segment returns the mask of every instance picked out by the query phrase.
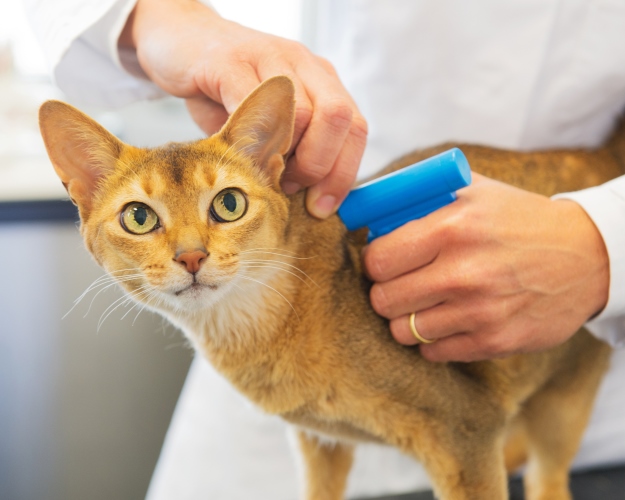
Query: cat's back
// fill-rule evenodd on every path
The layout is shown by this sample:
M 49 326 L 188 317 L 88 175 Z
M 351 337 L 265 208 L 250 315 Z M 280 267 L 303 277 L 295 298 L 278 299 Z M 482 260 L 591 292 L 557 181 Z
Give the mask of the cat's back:
M 423 160 L 454 147 L 459 147 L 467 157 L 472 171 L 526 190 L 547 196 L 551 196 L 557 193 L 575 191 L 598 185 L 625 174 L 625 118 L 616 126 L 614 131 L 603 147 L 595 149 L 559 149 L 540 151 L 514 151 L 478 145 L 452 143 L 448 143 L 412 152 L 391 163 L 382 173 L 388 173 Z

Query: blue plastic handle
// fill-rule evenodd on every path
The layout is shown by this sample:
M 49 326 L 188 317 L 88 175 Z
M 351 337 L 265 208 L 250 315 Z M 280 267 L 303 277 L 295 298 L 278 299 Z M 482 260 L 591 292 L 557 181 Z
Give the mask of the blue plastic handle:
M 338 210 L 338 215 L 349 230 L 355 230 L 365 226 L 369 228 L 369 240 L 382 236 L 411 220 L 422 217 L 456 200 L 455 191 L 471 184 L 471 172 L 467 159 L 460 149 L 454 148 L 437 155 L 362 185 L 351 191 Z

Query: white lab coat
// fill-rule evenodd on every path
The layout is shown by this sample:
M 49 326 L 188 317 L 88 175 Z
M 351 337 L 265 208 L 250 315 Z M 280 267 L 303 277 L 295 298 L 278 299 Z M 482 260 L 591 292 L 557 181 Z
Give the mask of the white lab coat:
M 315 50 L 331 60 L 370 124 L 370 136 L 360 172 L 364 177 L 398 156 L 415 148 L 452 140 L 525 150 L 563 147 L 596 146 L 603 141 L 625 106 L 625 4 L 616 0 L 524 0 L 468 2 L 461 0 L 389 0 L 318 0 Z M 149 500 L 190 499 L 294 498 L 297 478 L 281 420 L 261 415 L 232 390 L 203 360 L 195 361 L 183 390 L 148 495 Z M 120 65 L 116 41 L 134 0 L 28 0 L 30 15 L 49 58 L 58 84 L 75 98 L 113 105 L 163 95 L 152 83 L 130 76 Z M 609 304 L 601 315 L 588 325 L 594 334 L 618 347 L 625 346 L 625 176 L 603 186 L 566 195 L 582 205 L 600 230 L 610 255 L 611 281 Z M 615 351 L 611 371 L 602 386 L 594 413 L 576 462 L 577 468 L 625 461 L 625 348 Z M 428 486 L 421 467 L 390 449 L 368 445 L 359 451 L 348 489 L 353 496 L 400 492 Z M 123 54 L 126 66 L 132 65 L 133 54 Z

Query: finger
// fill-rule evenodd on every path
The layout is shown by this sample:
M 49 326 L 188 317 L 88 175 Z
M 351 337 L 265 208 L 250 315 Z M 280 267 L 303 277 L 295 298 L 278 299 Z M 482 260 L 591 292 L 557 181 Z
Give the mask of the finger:
M 366 123 L 360 114 L 355 104 L 336 75 L 328 71 L 324 65 L 316 60 L 300 64 L 295 68 L 298 78 L 306 84 L 306 91 L 312 106 L 312 115 L 288 165 L 286 177 L 289 181 L 297 182 L 304 186 L 310 186 L 316 184 L 330 173 L 336 165 L 342 169 L 346 161 L 351 166 L 347 169 L 354 178 L 364 147 L 364 141 L 360 136 L 366 137 Z M 345 156 L 337 163 L 340 154 L 345 146 L 347 140 L 351 148 L 355 147 L 360 150 L 357 155 L 351 154 Z M 296 123 L 298 129 L 302 125 Z
M 292 154 L 288 160 L 281 186 L 288 195 L 304 187 L 315 185 L 321 181 L 322 185 L 308 195 L 308 209 L 312 214 L 322 218 L 334 212 L 353 184 L 366 142 L 366 122 L 359 112 L 355 103 L 344 88 L 330 63 L 305 51 L 299 51 L 295 63 L 289 67 L 280 59 L 266 61 L 259 69 L 259 74 L 263 79 L 278 74 L 290 76 L 296 86 L 296 114 L 294 128 L 294 136 L 291 148 Z
M 315 217 L 324 218 L 335 212 L 347 195 L 353 185 L 363 155 L 367 137 L 366 124 L 363 119 L 358 118 L 353 120 L 350 129 L 336 161 L 329 174 L 308 190 L 306 203 L 308 211 Z
M 185 101 L 187 108 L 192 118 L 202 131 L 209 135 L 216 133 L 223 125 L 227 121 L 228 113 L 222 105 L 212 100 L 205 96 L 200 96 L 196 97 L 188 98 Z
M 258 75 L 263 81 L 271 77 L 279 75 L 284 75 L 289 77 L 295 86 L 295 113 L 293 137 L 291 145 L 286 158 L 292 158 L 292 154 L 296 149 L 313 116 L 313 105 L 307 91 L 300 78 L 294 72 L 293 68 L 285 63 L 282 59 L 277 58 L 266 63 L 258 68 Z M 297 192 L 302 188 L 302 184 L 295 178 L 289 179 L 287 172 L 292 164 L 287 161 L 287 165 L 281 183 L 283 191 L 287 194 L 293 194 Z
M 217 72 L 212 80 L 206 79 L 206 81 L 202 80 L 203 85 L 199 88 L 204 94 L 214 101 L 222 104 L 228 114 L 232 114 L 239 105 L 248 94 L 261 83 L 259 77 L 254 69 L 248 64 L 230 65 Z
M 429 361 L 456 361 L 469 362 L 500 358 L 517 354 L 537 351 L 552 347 L 558 343 L 544 335 L 544 330 L 534 332 L 528 324 L 522 324 L 512 328 L 487 329 L 473 332 L 465 332 L 445 337 L 432 344 L 421 344 L 421 352 Z
M 461 333 L 465 333 L 468 331 L 461 320 L 462 314 L 458 314 L 457 308 L 446 304 L 442 304 L 426 310 L 419 311 L 415 313 L 414 322 L 414 326 L 419 335 L 424 338 L 431 341 L 437 341 Z M 390 325 L 391 332 L 396 341 L 404 345 L 412 345 L 420 343 L 419 339 L 413 334 L 410 325 L 410 315 L 404 315 L 391 320 Z
M 490 359 L 498 356 L 485 347 L 481 336 L 471 332 L 459 332 L 442 335 L 440 331 L 435 328 L 428 329 L 428 320 L 421 316 L 415 315 L 415 328 L 421 337 L 434 342 L 430 343 L 421 343 L 411 332 L 409 323 L 410 317 L 406 316 L 394 320 L 390 323 L 392 335 L 401 345 L 414 345 L 419 344 L 421 353 L 428 360 L 434 362 L 447 362 L 451 361 L 466 362 Z
M 452 361 L 469 362 L 500 358 L 522 352 L 512 335 L 508 335 L 503 331 L 496 332 L 490 331 L 475 333 L 462 333 L 446 337 L 432 344 L 421 344 L 420 349 L 423 356 L 430 361 L 437 362 L 447 362 Z
M 296 182 L 304 186 L 309 186 L 318 182 L 329 173 L 338 157 L 349 132 L 353 115 L 353 111 L 346 100 L 338 98 L 331 100 L 317 100 L 312 102 L 313 112 L 309 122 L 287 166 L 285 178 L 292 182 Z M 302 126 L 300 122 L 298 129 Z
M 375 311 L 380 315 L 386 318 L 391 319 L 418 311 L 428 309 L 451 299 L 456 289 L 450 290 L 442 273 L 437 266 L 431 265 L 423 267 L 416 271 L 402 275 L 389 281 L 376 283 L 372 287 L 370 293 L 370 301 Z
M 377 238 L 364 248 L 362 256 L 365 271 L 372 280 L 378 282 L 388 281 L 401 275 L 420 268 L 434 261 L 438 255 L 442 246 L 439 240 L 433 232 L 437 229 L 436 222 L 438 218 L 436 212 L 422 219 L 411 221 L 388 234 Z M 440 208 L 439 212 L 445 210 Z

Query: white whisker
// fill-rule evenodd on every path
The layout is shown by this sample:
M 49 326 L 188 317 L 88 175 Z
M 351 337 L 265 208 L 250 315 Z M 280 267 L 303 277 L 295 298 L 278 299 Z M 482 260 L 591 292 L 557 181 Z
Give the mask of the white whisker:
M 157 307 L 162 301 L 162 299 L 158 297 L 158 293 L 154 290 L 151 295 L 146 298 L 146 301 L 138 312 L 133 320 L 132 325 L 134 326 L 135 323 L 140 314 L 144 311 L 148 304 L 146 303 L 155 298 L 157 298 L 156 305 Z
M 310 287 L 310 284 L 307 282 L 300 276 L 293 272 L 277 266 L 267 265 L 269 264 L 264 264 L 262 265 L 253 265 L 245 266 L 245 269 L 264 268 L 270 268 L 280 270 L 288 273 L 294 276 L 298 279 L 305 284 Z
M 244 275 L 240 275 L 241 278 L 258 283 L 270 289 L 279 295 L 282 299 L 286 301 L 296 315 L 299 320 L 300 318 L 297 312 L 289 300 L 281 293 L 274 288 L 267 284 L 255 279 L 249 277 Z
M 266 249 L 249 249 L 238 253 L 242 254 L 254 252 L 265 253 L 285 257 L 291 258 L 299 260 L 307 260 L 315 258 L 315 256 L 305 257 L 298 257 L 294 255 L 284 254 L 286 253 L 273 252 L 269 250 L 279 250 L 282 252 L 289 252 L 291 251 L 287 250 L 276 248 L 270 248 Z
M 116 310 L 119 307 L 123 305 L 127 302 L 131 300 L 131 299 L 128 295 L 124 294 L 124 295 L 116 300 L 110 305 L 107 308 L 101 315 L 97 325 L 96 331 L 99 332 L 101 327 L 110 314 Z
M 310 287 L 310 283 L 304 279 L 304 277 L 309 279 L 312 283 L 318 287 L 317 283 L 309 277 L 302 271 L 298 269 L 305 277 L 299 275 L 294 272 L 284 268 L 277 265 L 273 265 L 263 262 L 261 262 L 248 261 L 243 263 L 245 269 L 260 268 L 270 268 L 280 270 L 285 272 L 294 276 L 307 286 Z M 252 265 L 246 265 L 250 262 Z M 279 262 L 276 263 L 279 264 Z
M 146 301 L 149 300 L 150 296 L 155 293 L 149 285 L 145 285 L 134 291 L 131 293 L 141 292 L 130 296 L 136 301 L 131 308 L 120 318 L 122 320 L 136 307 L 141 304 L 138 300 L 142 295 L 146 295 L 143 297 Z
M 120 277 L 112 276 L 110 274 L 130 271 L 134 271 L 137 269 L 124 269 L 122 270 L 118 270 L 108 274 L 101 276 L 92 282 L 82 294 L 76 299 L 74 301 L 72 306 L 63 317 L 63 319 L 80 303 L 89 292 L 99 287 L 102 287 L 106 285 L 120 281 L 137 278 L 142 276 L 141 274 L 137 273 Z
M 97 286 L 103 286 L 94 296 L 91 301 L 87 310 L 84 316 L 85 317 L 88 315 L 95 300 L 100 293 L 113 286 L 117 284 L 136 279 L 137 278 L 133 276 L 128 276 L 130 277 L 116 278 L 109 281 L 107 285 L 103 287 L 104 283 Z M 141 275 L 136 276 L 140 277 Z
M 132 293 L 141 292 L 136 296 L 140 296 L 144 292 L 148 285 L 144 285 L 131 293 L 126 293 L 121 297 L 114 301 L 102 314 L 98 323 L 97 327 L 97 331 L 99 331 L 102 325 L 107 318 L 118 308 L 125 305 L 134 299 L 133 298 Z
M 318 284 L 304 271 L 298 267 L 294 265 L 282 261 L 271 259 L 251 259 L 249 260 L 241 260 L 241 264 L 247 265 L 248 263 L 255 264 L 263 264 L 280 265 L 285 266 L 296 271 L 300 273 L 307 279 L 320 289 Z M 288 270 L 289 269 L 279 268 L 291 274 L 293 274 L 309 286 L 309 283 L 305 281 L 302 277 Z M 273 267 L 272 265 L 267 267 Z

